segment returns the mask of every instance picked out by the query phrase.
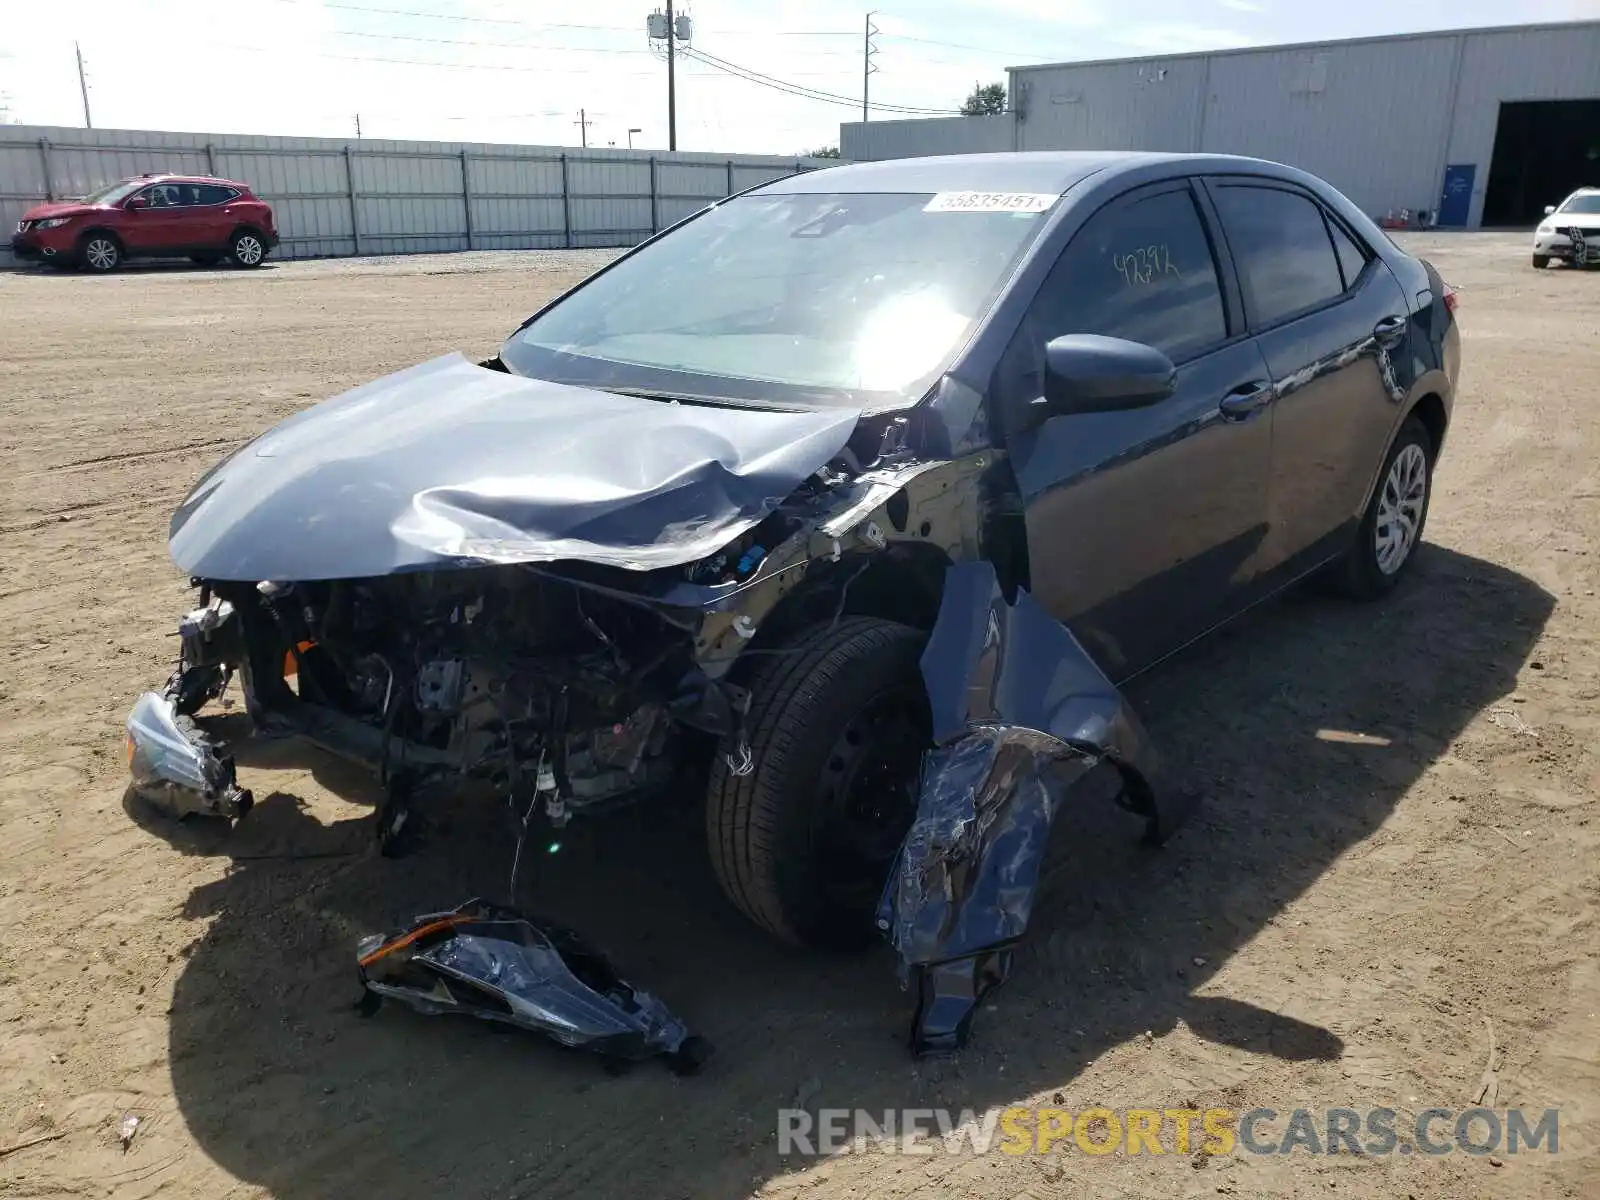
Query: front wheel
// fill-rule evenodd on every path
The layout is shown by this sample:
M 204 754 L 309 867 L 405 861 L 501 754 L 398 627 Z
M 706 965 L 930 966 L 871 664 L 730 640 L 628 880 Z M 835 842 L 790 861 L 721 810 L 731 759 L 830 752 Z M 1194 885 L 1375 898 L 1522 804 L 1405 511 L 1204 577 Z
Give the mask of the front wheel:
M 81 242 L 79 253 L 80 261 L 90 270 L 101 273 L 113 271 L 120 264 L 122 257 L 122 248 L 115 239 L 106 234 L 92 233 Z
M 254 268 L 260 265 L 266 254 L 266 246 L 260 235 L 250 230 L 242 230 L 234 234 L 229 244 L 229 252 L 233 260 L 239 267 Z
M 1543 269 L 1547 268 L 1550 262 L 1550 256 L 1536 253 L 1532 255 L 1532 266 L 1536 269 Z
M 813 628 L 764 660 L 752 682 L 747 731 L 754 762 L 743 776 L 737 747 L 723 746 L 712 766 L 707 807 L 707 832 L 713 867 L 726 894 L 752 921 L 786 942 L 813 949 L 847 949 L 866 944 L 873 936 L 875 907 L 915 812 L 917 776 L 931 724 L 917 667 L 926 636 L 916 629 L 877 618 L 853 618 Z
M 1422 536 L 1431 497 L 1431 477 L 1434 449 L 1431 436 L 1417 416 L 1406 418 L 1385 461 L 1377 487 L 1360 524 L 1355 541 L 1333 572 L 1338 589 L 1354 599 L 1373 599 L 1395 588 L 1413 559 Z

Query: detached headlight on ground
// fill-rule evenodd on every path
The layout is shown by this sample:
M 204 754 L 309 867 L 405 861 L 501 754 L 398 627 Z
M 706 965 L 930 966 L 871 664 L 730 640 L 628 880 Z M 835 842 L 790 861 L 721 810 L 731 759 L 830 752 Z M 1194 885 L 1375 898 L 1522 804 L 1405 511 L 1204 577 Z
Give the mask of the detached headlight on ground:
M 179 714 L 171 700 L 153 691 L 140 696 L 127 719 L 127 748 L 132 785 L 136 793 L 175 817 L 202 814 L 232 818 L 242 816 L 252 805 L 251 792 L 237 787 L 233 758 L 219 753 L 209 738 L 188 718 Z

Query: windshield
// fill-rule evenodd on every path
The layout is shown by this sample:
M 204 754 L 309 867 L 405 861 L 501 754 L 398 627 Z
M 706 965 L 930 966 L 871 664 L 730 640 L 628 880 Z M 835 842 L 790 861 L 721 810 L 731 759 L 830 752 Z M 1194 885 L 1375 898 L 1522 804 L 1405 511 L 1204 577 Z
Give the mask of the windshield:
M 140 180 L 124 181 L 105 186 L 84 196 L 82 202 L 90 204 L 116 204 L 139 189 L 146 181 Z
M 501 358 L 515 373 L 577 385 L 784 407 L 836 404 L 870 410 L 904 406 L 919 399 L 961 346 L 1042 224 L 1054 196 L 981 196 L 959 208 L 950 200 L 970 193 L 753 195 L 722 203 L 616 265 L 532 320 L 507 341 Z
M 1600 214 L 1600 193 L 1573 196 L 1567 199 L 1558 211 L 1565 214 Z

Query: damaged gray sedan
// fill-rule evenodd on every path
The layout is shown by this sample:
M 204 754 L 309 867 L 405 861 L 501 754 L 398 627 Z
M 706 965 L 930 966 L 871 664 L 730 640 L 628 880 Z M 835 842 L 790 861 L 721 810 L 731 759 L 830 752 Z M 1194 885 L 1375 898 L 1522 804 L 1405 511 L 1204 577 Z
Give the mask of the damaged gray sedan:
M 1452 291 L 1327 184 L 1285 166 L 1214 156 L 1055 153 L 969 156 L 847 166 L 779 180 L 713 205 L 627 254 L 526 321 L 487 363 L 446 355 L 299 413 L 202 477 L 171 521 L 171 553 L 201 594 L 182 626 L 182 660 L 164 694 L 144 697 L 129 723 L 137 784 L 173 811 L 242 816 L 249 795 L 189 717 L 237 677 L 258 731 L 301 737 L 374 769 L 386 788 L 377 834 L 391 853 L 414 831 L 413 804 L 475 778 L 492 784 L 522 821 L 551 831 L 620 803 L 648 804 L 684 779 L 703 779 L 710 858 L 731 901 L 776 937 L 817 948 L 890 936 L 917 988 L 913 1043 L 923 1050 L 960 1045 L 981 995 L 1004 979 L 1025 926 L 1053 814 L 1102 769 L 1160 839 L 1184 813 L 1115 685 L 1313 570 L 1368 598 L 1394 587 L 1420 539 L 1460 361 Z

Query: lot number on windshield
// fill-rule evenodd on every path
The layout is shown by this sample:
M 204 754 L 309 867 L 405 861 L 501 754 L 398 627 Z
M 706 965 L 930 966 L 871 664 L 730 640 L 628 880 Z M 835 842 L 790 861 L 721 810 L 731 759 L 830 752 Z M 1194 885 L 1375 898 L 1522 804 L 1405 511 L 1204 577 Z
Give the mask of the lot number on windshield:
M 924 212 L 974 212 L 987 213 L 1006 212 L 1026 214 L 1037 214 L 1048 210 L 1057 199 L 1056 195 L 1048 193 L 1006 193 L 967 191 L 936 193 L 924 208 Z

